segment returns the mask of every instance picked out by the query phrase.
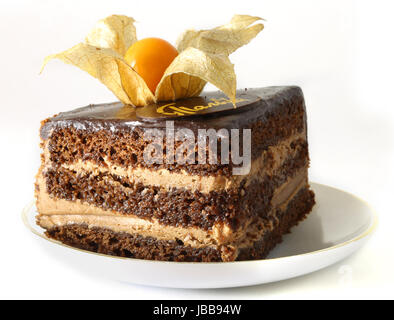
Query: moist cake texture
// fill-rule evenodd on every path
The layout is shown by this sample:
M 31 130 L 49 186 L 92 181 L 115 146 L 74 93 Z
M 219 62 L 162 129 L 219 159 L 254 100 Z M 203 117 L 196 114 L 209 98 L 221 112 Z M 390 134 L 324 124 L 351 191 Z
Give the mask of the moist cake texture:
M 308 169 L 309 163 L 305 105 L 301 89 L 297 87 L 269 87 L 238 92 L 237 97 L 244 102 L 241 108 L 174 118 L 174 128 L 186 128 L 197 134 L 199 129 L 251 129 L 251 171 L 244 175 L 233 175 L 234 163 L 222 164 L 219 154 L 218 164 L 204 164 L 172 163 L 150 164 L 145 161 L 143 155 L 148 142 L 143 138 L 146 129 L 165 130 L 167 118 L 150 117 L 150 108 L 156 110 L 160 104 L 137 109 L 117 103 L 89 106 L 60 114 L 41 123 L 42 164 L 36 179 L 37 223 L 45 229 L 48 236 L 72 246 L 101 253 L 125 257 L 173 261 L 226 261 L 260 259 L 265 257 L 287 232 L 310 212 L 314 204 L 314 195 L 308 185 Z M 176 102 L 180 105 L 206 105 L 210 101 L 224 98 L 222 94 L 215 93 Z M 205 152 L 209 154 L 211 148 L 207 144 Z

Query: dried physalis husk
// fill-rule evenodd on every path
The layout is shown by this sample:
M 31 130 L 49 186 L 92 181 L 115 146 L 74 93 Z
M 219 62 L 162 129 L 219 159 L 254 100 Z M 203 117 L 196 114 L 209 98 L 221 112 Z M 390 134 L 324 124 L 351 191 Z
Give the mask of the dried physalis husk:
M 230 23 L 213 29 L 197 31 L 193 30 L 188 30 L 181 35 L 177 42 L 177 48 L 180 53 L 178 56 L 168 68 L 157 88 L 155 96 L 159 100 L 175 100 L 181 98 L 194 96 L 200 94 L 207 82 L 211 83 L 226 94 L 235 105 L 236 87 L 236 77 L 233 66 L 228 57 L 233 52 L 240 47 L 250 42 L 263 28 L 263 24 L 253 24 L 262 19 L 258 17 L 254 17 L 245 15 L 235 15 L 230 22 Z
M 198 31 L 192 30 L 187 30 L 181 35 L 177 41 L 177 50 L 182 51 L 189 47 L 193 47 L 212 54 L 221 53 L 229 55 L 242 46 L 247 44 L 263 30 L 264 26 L 262 23 L 254 24 L 254 23 L 263 19 L 246 15 L 235 15 L 229 23 L 209 30 L 202 30 Z
M 126 104 L 141 106 L 154 102 L 154 97 L 143 79 L 124 61 L 123 57 L 111 49 L 95 47 L 84 43 L 81 43 L 61 53 L 48 56 L 44 61 L 43 68 L 51 60 L 55 58 L 67 63 L 75 66 L 87 72 L 92 76 L 99 80 L 119 98 L 119 100 Z
M 157 88 L 154 96 L 141 76 L 123 59 L 128 48 L 137 40 L 134 19 L 124 16 L 114 15 L 100 21 L 86 37 L 86 43 L 82 43 L 64 52 L 46 57 L 43 68 L 49 60 L 56 58 L 80 68 L 99 80 L 111 90 L 123 103 L 138 106 L 143 106 L 156 101 L 175 100 L 199 95 L 208 81 L 224 92 L 235 104 L 236 84 L 236 77 L 233 66 L 228 57 L 233 52 L 238 48 L 246 44 L 252 39 L 263 29 L 263 24 L 253 24 L 263 19 L 244 15 L 237 15 L 227 24 L 210 30 L 194 31 L 187 31 L 178 39 L 177 46 L 179 54 L 166 70 Z
M 130 17 L 119 15 L 113 15 L 99 21 L 86 37 L 86 43 L 95 47 L 108 48 L 114 50 L 123 57 L 131 45 L 137 41 L 136 30 L 134 24 L 135 20 Z
M 207 82 L 212 83 L 227 95 L 233 101 L 235 101 L 236 85 L 236 79 L 233 65 L 230 61 L 227 55 L 221 54 L 211 54 L 195 48 L 190 47 L 179 54 L 165 72 L 162 79 L 157 87 L 156 96 L 157 100 L 175 100 L 181 98 L 190 97 L 199 95 Z
M 124 55 L 127 50 L 133 43 L 137 41 L 134 19 L 129 17 L 117 15 L 116 14 L 99 21 L 86 38 L 86 43 L 79 44 L 61 53 L 48 56 L 45 60 L 42 69 L 52 59 L 56 58 L 66 63 L 76 66 L 99 80 L 118 97 L 119 100 L 126 104 L 141 106 L 154 102 L 155 98 L 142 78 L 132 67 L 128 65 L 124 59 Z

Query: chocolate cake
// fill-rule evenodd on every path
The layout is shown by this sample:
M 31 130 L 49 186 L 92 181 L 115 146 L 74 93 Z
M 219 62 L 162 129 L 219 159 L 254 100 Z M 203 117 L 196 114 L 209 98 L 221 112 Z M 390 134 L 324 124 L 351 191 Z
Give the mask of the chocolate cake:
M 154 104 L 139 108 L 117 103 L 94 105 L 59 114 L 42 122 L 41 130 L 42 162 L 36 180 L 37 223 L 46 230 L 46 235 L 68 245 L 104 254 L 143 259 L 206 262 L 263 259 L 288 231 L 310 212 L 314 204 L 314 195 L 308 184 L 308 169 L 309 163 L 305 105 L 301 89 L 297 87 L 269 87 L 238 91 L 236 107 L 221 93 L 208 93 L 194 98 Z M 235 147 L 231 145 L 228 158 L 223 156 L 223 142 L 229 141 L 234 130 L 239 130 L 240 149 L 245 153 L 245 145 L 250 132 L 250 165 L 235 173 L 242 166 L 234 160 Z M 181 130 L 203 150 L 195 148 L 185 156 L 187 161 L 171 161 L 172 150 L 181 146 L 177 139 L 172 145 L 167 133 Z M 163 134 L 163 161 L 146 162 L 145 153 L 152 143 L 146 139 L 146 131 Z M 214 129 L 218 137 L 218 144 L 198 144 L 200 132 Z M 216 161 L 193 163 L 188 160 L 211 155 L 216 147 Z

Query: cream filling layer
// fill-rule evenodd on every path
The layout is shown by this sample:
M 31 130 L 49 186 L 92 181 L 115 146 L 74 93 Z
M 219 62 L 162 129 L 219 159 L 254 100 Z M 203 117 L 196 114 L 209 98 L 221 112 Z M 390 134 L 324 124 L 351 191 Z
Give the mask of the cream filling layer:
M 166 190 L 173 188 L 182 188 L 193 191 L 198 191 L 202 193 L 208 193 L 212 191 L 223 191 L 238 187 L 243 180 L 246 179 L 246 187 L 253 179 L 262 178 L 266 175 L 273 175 L 283 164 L 286 159 L 295 156 L 299 150 L 299 146 L 295 148 L 291 148 L 291 144 L 299 139 L 306 139 L 306 132 L 296 133 L 296 134 L 263 152 L 261 156 L 252 162 L 249 174 L 245 176 L 233 176 L 229 177 L 223 176 L 206 176 L 192 175 L 184 171 L 179 173 L 170 171 L 166 169 L 152 170 L 145 168 L 127 168 L 115 165 L 108 158 L 104 158 L 105 166 L 101 166 L 91 161 L 85 161 L 79 160 L 72 164 L 66 164 L 61 167 L 75 171 L 80 174 L 85 174 L 90 173 L 94 175 L 101 173 L 108 173 L 125 178 L 132 183 L 140 183 L 147 186 L 156 186 Z M 49 168 L 52 166 L 49 155 L 48 142 L 44 146 L 44 167 Z M 273 159 L 269 156 L 273 155 Z
M 186 245 L 197 247 L 232 245 L 238 247 L 246 247 L 255 241 L 261 238 L 264 233 L 272 230 L 277 223 L 267 222 L 262 219 L 258 221 L 249 221 L 246 227 L 234 232 L 227 225 L 220 223 L 215 224 L 210 231 L 194 227 L 178 227 L 163 225 L 154 219 L 150 220 L 139 218 L 133 215 L 125 216 L 115 212 L 101 209 L 79 201 L 69 201 L 62 199 L 52 199 L 46 191 L 45 180 L 40 174 L 38 178 L 39 191 L 37 195 L 37 209 L 40 214 L 37 218 L 38 224 L 45 229 L 72 224 L 85 224 L 90 228 L 105 228 L 115 232 L 124 232 L 132 234 L 137 234 L 148 237 L 153 237 L 162 240 L 180 240 Z M 288 203 L 300 189 L 306 186 L 307 182 L 307 171 L 305 167 L 297 173 L 295 177 L 290 179 L 281 186 L 281 191 L 276 193 L 271 201 L 285 210 Z

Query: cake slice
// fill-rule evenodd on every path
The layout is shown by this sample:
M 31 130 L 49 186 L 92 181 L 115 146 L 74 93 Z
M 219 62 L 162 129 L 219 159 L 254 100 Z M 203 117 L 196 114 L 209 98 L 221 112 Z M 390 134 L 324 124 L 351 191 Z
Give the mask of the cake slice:
M 305 106 L 302 91 L 297 87 L 270 87 L 237 92 L 237 108 L 233 108 L 221 93 L 134 109 L 119 103 L 93 105 L 63 113 L 43 121 L 41 129 L 42 164 L 37 175 L 36 188 L 37 223 L 46 230 L 47 236 L 74 247 L 116 256 L 172 261 L 226 261 L 260 259 L 265 257 L 287 232 L 310 212 L 314 204 L 314 195 L 308 184 L 308 169 L 309 163 Z M 219 161 L 193 164 L 168 160 L 170 145 L 169 137 L 164 138 L 164 162 L 151 164 L 143 157 L 149 145 L 144 134 L 153 129 L 165 135 L 170 119 L 174 130 L 185 129 L 197 139 L 201 129 L 213 129 L 218 133 L 235 129 L 244 132 L 249 129 L 251 140 L 250 165 L 243 174 L 233 174 L 240 165 L 217 156 Z M 203 154 L 209 154 L 213 147 L 207 142 Z M 220 134 L 218 151 L 227 137 Z M 192 154 L 197 158 L 197 149 Z M 232 145 L 230 153 L 235 151 Z

